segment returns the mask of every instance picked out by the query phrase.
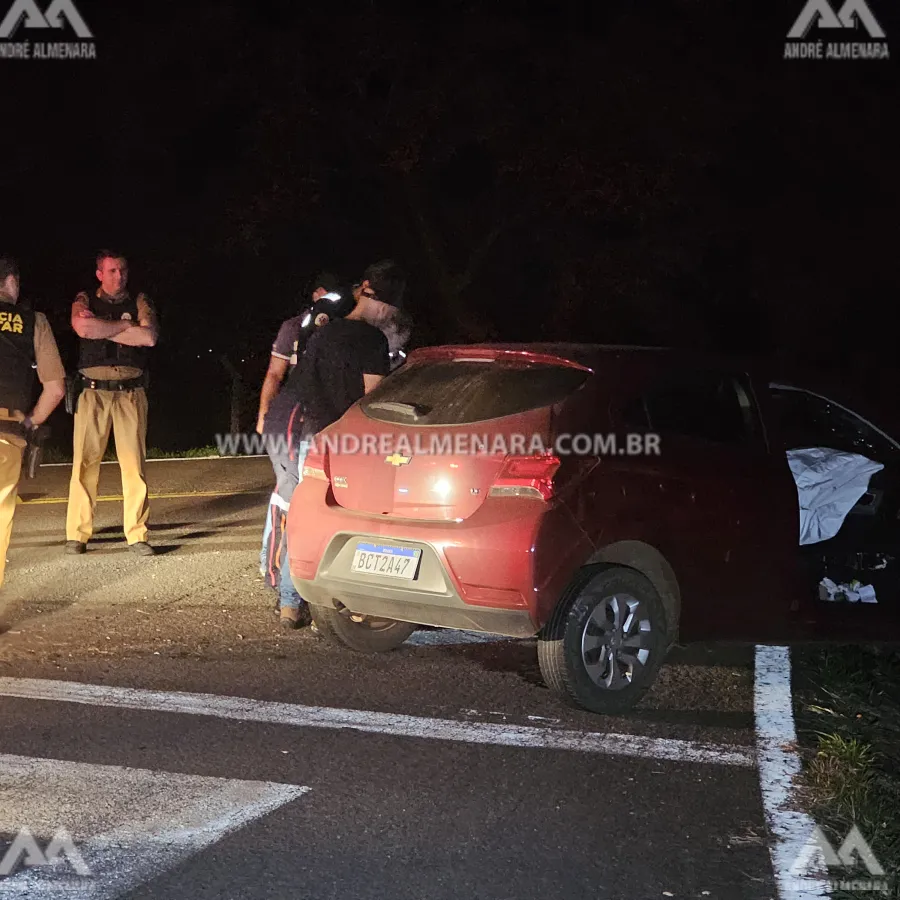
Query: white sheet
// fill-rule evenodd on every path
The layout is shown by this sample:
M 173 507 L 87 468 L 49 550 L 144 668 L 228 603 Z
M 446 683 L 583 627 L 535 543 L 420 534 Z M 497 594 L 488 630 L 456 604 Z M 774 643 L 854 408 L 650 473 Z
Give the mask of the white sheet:
M 787 451 L 788 461 L 797 486 L 800 511 L 800 545 L 810 544 L 830 539 L 838 533 L 847 514 L 866 492 L 871 476 L 884 468 L 883 464 L 875 462 L 862 455 L 826 448 L 817 447 Z

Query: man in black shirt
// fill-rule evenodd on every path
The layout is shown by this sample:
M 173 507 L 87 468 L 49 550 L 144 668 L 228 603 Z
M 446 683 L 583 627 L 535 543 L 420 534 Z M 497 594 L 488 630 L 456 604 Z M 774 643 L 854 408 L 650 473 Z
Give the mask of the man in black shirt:
M 359 399 L 376 385 L 390 370 L 388 340 L 379 328 L 362 318 L 356 318 L 352 316 L 334 322 L 314 335 L 307 348 L 308 354 L 297 384 L 297 396 L 303 415 L 302 438 L 310 438 L 337 420 Z M 362 299 L 362 305 L 368 305 L 368 299 Z
M 310 438 L 341 418 L 352 405 L 377 385 L 391 370 L 389 342 L 385 332 L 409 331 L 409 321 L 402 311 L 407 277 L 392 260 L 384 260 L 369 267 L 364 274 L 363 281 L 353 290 L 357 305 L 348 315 L 316 330 L 308 340 L 305 353 L 287 380 L 284 387 L 270 408 L 273 422 L 287 423 L 287 434 L 283 431 L 275 437 L 290 437 L 290 469 L 297 485 Z M 301 617 L 301 599 L 292 584 L 288 565 L 282 565 L 280 596 L 280 622 L 286 628 L 297 627 Z M 266 433 L 273 434 L 267 422 Z
M 301 436 L 308 438 L 318 433 L 337 420 L 359 399 L 374 388 L 390 370 L 390 349 L 386 332 L 395 330 L 395 323 L 400 319 L 406 284 L 405 276 L 392 260 L 385 260 L 369 267 L 355 293 L 357 301 L 355 308 L 345 317 L 316 332 L 310 339 L 302 366 L 296 372 L 293 393 L 301 407 L 304 420 Z

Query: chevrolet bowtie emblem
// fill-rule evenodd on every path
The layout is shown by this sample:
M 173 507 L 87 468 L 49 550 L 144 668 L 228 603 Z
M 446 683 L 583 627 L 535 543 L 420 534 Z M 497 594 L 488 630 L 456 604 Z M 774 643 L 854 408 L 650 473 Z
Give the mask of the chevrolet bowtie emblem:
M 404 465 L 408 465 L 411 461 L 411 457 L 403 456 L 397 453 L 395 453 L 391 456 L 386 457 L 385 462 L 397 467 Z

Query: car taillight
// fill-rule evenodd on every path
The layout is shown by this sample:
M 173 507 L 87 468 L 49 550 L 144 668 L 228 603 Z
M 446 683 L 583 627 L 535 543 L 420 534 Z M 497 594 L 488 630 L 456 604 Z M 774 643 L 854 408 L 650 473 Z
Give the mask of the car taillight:
M 553 497 L 553 478 L 561 464 L 559 458 L 552 455 L 536 456 L 508 457 L 488 494 L 493 497 L 531 497 L 547 501 Z
M 304 479 L 309 478 L 329 482 L 330 480 L 325 453 L 317 453 L 309 452 L 305 458 L 302 473 Z

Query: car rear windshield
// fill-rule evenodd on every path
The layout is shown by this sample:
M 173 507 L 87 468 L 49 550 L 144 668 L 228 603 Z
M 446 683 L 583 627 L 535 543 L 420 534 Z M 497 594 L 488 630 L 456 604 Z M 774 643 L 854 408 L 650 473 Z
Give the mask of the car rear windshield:
M 551 405 L 566 398 L 584 384 L 589 372 L 569 366 L 496 361 L 438 361 L 418 363 L 399 369 L 362 400 L 361 408 L 372 419 L 395 424 L 418 425 L 463 425 L 517 414 Z

